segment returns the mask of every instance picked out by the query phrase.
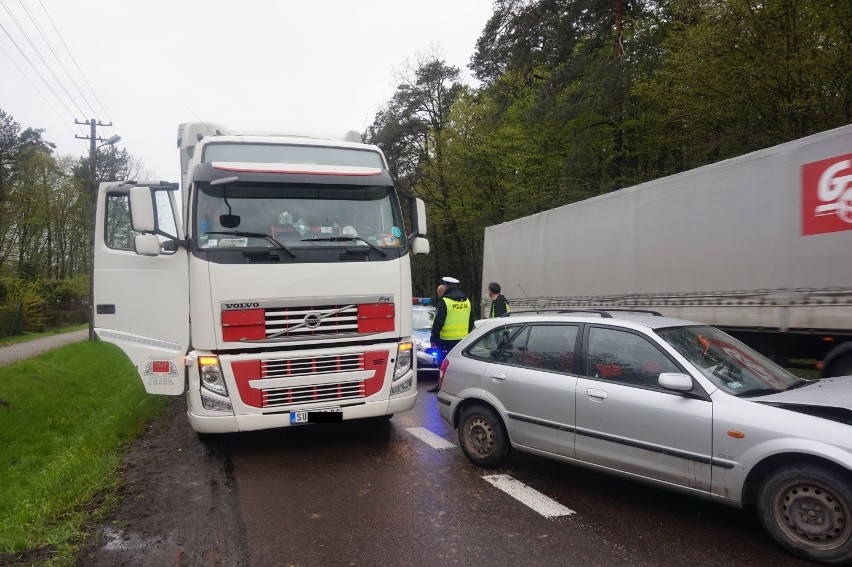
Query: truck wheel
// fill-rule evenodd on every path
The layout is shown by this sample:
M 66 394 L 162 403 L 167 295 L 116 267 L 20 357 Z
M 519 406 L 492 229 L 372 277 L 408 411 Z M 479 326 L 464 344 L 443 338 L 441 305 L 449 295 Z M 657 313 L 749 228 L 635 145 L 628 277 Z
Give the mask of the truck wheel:
M 507 433 L 499 416 L 491 409 L 481 405 L 473 405 L 464 410 L 460 419 L 459 438 L 462 450 L 468 459 L 475 465 L 486 468 L 492 468 L 501 463 L 507 455 L 509 450 L 509 443 Z
M 790 552 L 810 560 L 830 564 L 848 564 L 852 559 L 852 487 L 847 479 L 832 470 L 808 464 L 794 464 L 775 471 L 764 480 L 760 489 L 758 505 L 761 522 L 770 535 Z

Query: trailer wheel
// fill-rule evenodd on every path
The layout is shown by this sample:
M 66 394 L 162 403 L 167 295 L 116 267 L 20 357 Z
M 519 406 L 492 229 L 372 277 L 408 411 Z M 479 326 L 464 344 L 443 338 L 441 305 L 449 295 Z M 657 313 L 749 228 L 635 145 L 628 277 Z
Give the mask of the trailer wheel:
M 501 463 L 507 455 L 510 447 L 507 433 L 499 416 L 491 409 L 482 405 L 474 405 L 465 409 L 461 416 L 458 433 L 461 448 L 466 457 L 475 465 L 485 468 L 492 468 Z
M 760 488 L 758 507 L 761 522 L 772 537 L 792 553 L 810 560 L 830 564 L 846 564 L 852 560 L 852 488 L 847 479 L 830 469 L 808 464 L 793 464 L 775 471 L 766 478 Z
M 838 359 L 832 366 L 831 372 L 835 376 L 845 376 L 852 375 L 852 354 L 846 354 Z

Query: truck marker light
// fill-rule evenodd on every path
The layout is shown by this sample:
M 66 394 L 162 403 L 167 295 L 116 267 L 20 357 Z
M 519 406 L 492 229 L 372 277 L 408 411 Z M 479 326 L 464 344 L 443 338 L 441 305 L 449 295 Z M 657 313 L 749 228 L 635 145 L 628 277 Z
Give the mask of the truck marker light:
M 737 439 L 741 439 L 745 437 L 745 434 L 742 432 L 734 430 L 730 430 L 726 433 L 731 437 Z

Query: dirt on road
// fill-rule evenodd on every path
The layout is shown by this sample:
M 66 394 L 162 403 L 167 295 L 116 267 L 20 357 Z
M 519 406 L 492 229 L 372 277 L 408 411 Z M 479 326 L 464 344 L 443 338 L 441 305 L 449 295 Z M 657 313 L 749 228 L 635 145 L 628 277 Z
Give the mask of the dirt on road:
M 191 428 L 187 420 L 185 399 L 180 397 L 175 399 L 167 416 L 149 426 L 144 436 L 134 444 L 123 460 L 121 473 L 124 481 L 121 504 L 106 521 L 96 527 L 77 557 L 77 565 L 84 567 L 127 566 L 142 567 L 187 566 L 248 566 L 248 557 L 229 462 L 223 449 L 226 437 L 201 442 Z

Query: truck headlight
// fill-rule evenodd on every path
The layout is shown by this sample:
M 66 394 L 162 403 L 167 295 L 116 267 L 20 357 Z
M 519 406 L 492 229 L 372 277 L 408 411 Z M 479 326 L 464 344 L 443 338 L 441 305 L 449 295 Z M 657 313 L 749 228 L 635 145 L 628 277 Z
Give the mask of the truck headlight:
M 214 356 L 202 356 L 198 358 L 201 386 L 211 391 L 224 396 L 228 395 L 227 387 L 225 383 L 218 358 Z
M 413 342 L 404 342 L 399 344 L 399 348 L 394 376 L 394 380 L 398 380 L 404 376 L 412 367 L 413 355 Z

